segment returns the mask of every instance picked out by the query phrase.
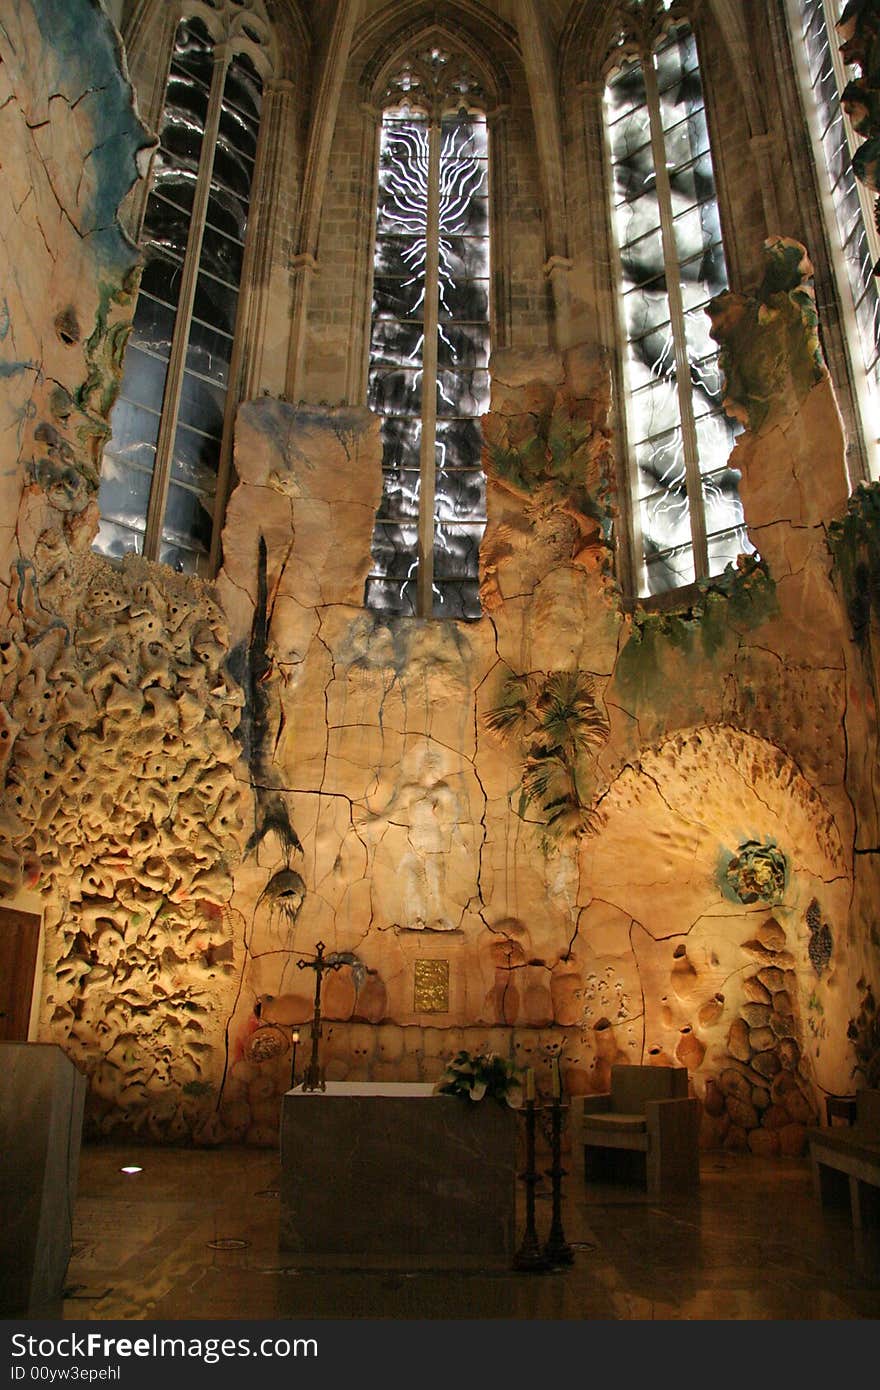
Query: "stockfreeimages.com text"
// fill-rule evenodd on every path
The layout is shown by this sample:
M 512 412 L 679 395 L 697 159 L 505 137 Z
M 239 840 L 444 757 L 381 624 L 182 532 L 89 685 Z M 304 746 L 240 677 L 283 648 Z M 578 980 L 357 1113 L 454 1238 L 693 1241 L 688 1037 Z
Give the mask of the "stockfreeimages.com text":
M 73 1334 L 55 1338 L 16 1333 L 11 1337 L 13 1358 L 163 1358 L 168 1357 L 186 1360 L 200 1360 L 207 1364 L 215 1364 L 223 1359 L 264 1357 L 269 1358 L 318 1357 L 318 1346 L 316 1338 L 264 1338 L 253 1344 L 249 1338 L 186 1338 L 162 1337 L 155 1333 L 137 1338 L 111 1337 L 92 1332 L 87 1334 Z

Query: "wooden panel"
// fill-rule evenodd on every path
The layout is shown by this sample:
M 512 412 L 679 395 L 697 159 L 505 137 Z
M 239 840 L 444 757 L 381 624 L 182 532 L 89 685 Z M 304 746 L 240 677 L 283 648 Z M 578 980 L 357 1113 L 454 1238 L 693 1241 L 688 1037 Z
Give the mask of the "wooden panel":
M 0 906 L 0 1041 L 27 1041 L 41 920 L 39 915 Z

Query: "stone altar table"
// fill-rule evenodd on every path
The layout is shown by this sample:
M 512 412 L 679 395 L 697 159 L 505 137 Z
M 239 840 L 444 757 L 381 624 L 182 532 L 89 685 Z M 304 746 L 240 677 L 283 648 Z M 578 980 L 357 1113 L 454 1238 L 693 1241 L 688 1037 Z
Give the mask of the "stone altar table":
M 289 1090 L 282 1099 L 280 1249 L 293 1253 L 302 1266 L 320 1268 L 511 1268 L 515 1250 L 516 1148 L 516 1111 L 489 1098 L 476 1102 L 454 1096 L 434 1094 L 430 1083 L 329 1082 L 324 1091 Z
M 56 1316 L 71 1251 L 72 1222 L 78 1175 L 86 1078 L 56 1044 L 5 1042 L 0 1043 L 0 1314 L 4 1316 Z

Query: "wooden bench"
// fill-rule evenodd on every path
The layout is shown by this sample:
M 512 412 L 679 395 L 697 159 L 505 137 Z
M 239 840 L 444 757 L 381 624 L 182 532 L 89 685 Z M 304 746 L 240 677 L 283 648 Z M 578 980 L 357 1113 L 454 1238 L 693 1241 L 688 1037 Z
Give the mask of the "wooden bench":
M 854 1229 L 860 1229 L 876 1221 L 880 1210 L 880 1089 L 864 1089 L 856 1094 L 855 1119 L 852 1124 L 808 1129 L 809 1150 L 814 1190 L 821 1204 L 829 1204 L 848 1199 Z

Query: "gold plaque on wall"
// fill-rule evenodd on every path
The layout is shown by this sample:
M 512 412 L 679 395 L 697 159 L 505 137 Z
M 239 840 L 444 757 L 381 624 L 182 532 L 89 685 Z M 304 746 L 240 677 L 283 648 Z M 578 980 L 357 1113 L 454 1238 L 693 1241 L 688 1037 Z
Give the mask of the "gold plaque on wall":
M 421 959 L 414 962 L 414 1011 L 424 1013 L 449 1011 L 449 961 L 444 959 Z

